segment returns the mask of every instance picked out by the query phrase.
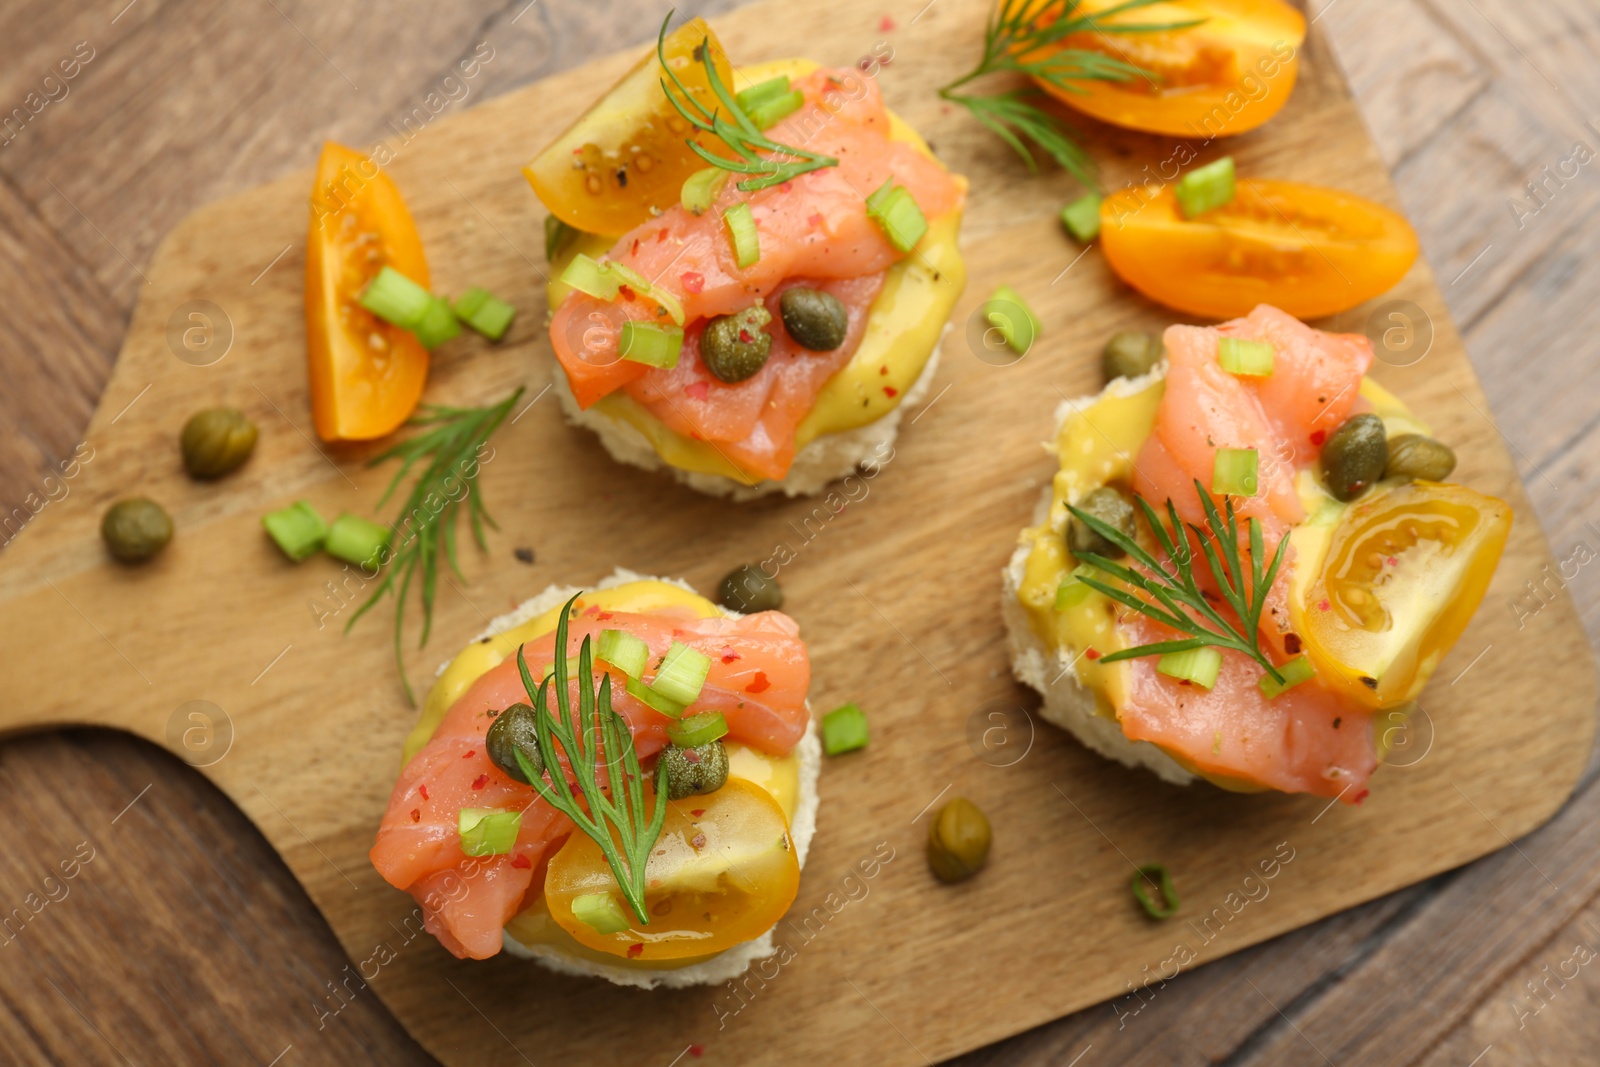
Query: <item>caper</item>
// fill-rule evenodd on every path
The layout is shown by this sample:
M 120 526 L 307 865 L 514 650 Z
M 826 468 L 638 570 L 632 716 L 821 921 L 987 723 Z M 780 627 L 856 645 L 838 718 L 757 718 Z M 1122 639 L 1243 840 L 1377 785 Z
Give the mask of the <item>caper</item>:
M 1438 440 L 1418 434 L 1401 434 L 1388 442 L 1388 461 L 1384 476 L 1415 480 L 1442 481 L 1450 475 L 1456 466 L 1456 456 L 1451 448 Z
M 1136 378 L 1148 374 L 1165 356 L 1165 346 L 1160 335 L 1136 331 L 1123 331 L 1114 335 L 1107 343 L 1103 351 L 1102 366 L 1105 379 L 1109 381 L 1119 377 Z
M 515 753 L 520 752 L 538 774 L 543 772 L 545 763 L 539 748 L 535 726 L 535 708 L 525 703 L 516 703 L 505 709 L 495 718 L 486 735 L 485 748 L 492 762 L 509 777 L 525 784 L 531 784 L 515 757 Z
M 842 302 L 831 294 L 818 290 L 800 287 L 785 290 L 780 299 L 780 313 L 785 329 L 798 344 L 811 351 L 832 351 L 844 343 L 849 324 L 848 314 Z
M 258 437 L 257 427 L 241 410 L 231 407 L 216 407 L 202 410 L 191 416 L 182 429 L 180 441 L 184 464 L 190 475 L 198 479 L 211 479 L 223 476 L 238 468 L 250 456 Z
M 671 745 L 660 753 L 660 766 L 665 768 L 669 800 L 679 800 L 691 795 L 712 793 L 721 788 L 727 781 L 729 770 L 728 756 L 721 740 L 690 748 Z
M 1320 459 L 1321 470 L 1327 489 L 1336 499 L 1347 502 L 1355 499 L 1383 477 L 1389 456 L 1385 427 L 1381 418 L 1375 414 L 1363 413 L 1351 417 L 1329 436 L 1323 446 Z
M 118 560 L 127 563 L 142 563 L 156 556 L 170 541 L 173 530 L 172 522 L 166 511 L 157 503 L 145 497 L 135 497 L 121 500 L 111 506 L 104 515 L 101 527 L 102 537 L 111 555 Z
M 763 329 L 772 319 L 764 305 L 758 303 L 736 314 L 716 317 L 706 325 L 700 344 L 701 359 L 710 373 L 723 382 L 734 383 L 748 379 L 761 370 L 770 356 L 771 338 Z
M 739 567 L 725 575 L 718 587 L 718 599 L 723 606 L 744 613 L 750 613 L 780 609 L 783 603 L 783 593 L 775 577 L 769 577 L 759 566 L 747 564 Z
M 958 797 L 945 804 L 938 812 L 930 825 L 927 846 L 928 863 L 934 874 L 943 882 L 954 883 L 970 878 L 984 866 L 988 856 L 992 837 L 990 824 L 980 809 L 967 799 Z
M 1123 493 L 1111 486 L 1102 486 L 1087 494 L 1075 505 L 1078 509 L 1122 532 L 1130 538 L 1135 537 L 1134 506 Z M 1075 518 L 1071 518 L 1068 523 L 1067 536 L 1068 547 L 1075 556 L 1090 553 L 1113 559 L 1126 555 L 1118 546 Z

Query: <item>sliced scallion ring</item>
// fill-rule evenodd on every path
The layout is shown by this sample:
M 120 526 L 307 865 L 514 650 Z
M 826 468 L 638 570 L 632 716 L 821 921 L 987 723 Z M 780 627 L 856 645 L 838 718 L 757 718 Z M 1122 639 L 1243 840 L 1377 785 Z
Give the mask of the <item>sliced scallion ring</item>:
M 613 895 L 609 893 L 581 894 L 572 899 L 570 907 L 574 918 L 584 923 L 602 935 L 617 933 L 629 928 L 629 921 Z
M 713 711 L 693 715 L 668 725 L 668 736 L 673 744 L 683 748 L 689 748 L 701 746 L 723 738 L 729 731 L 724 715 L 720 712 Z
M 1250 497 L 1255 496 L 1258 490 L 1259 456 L 1256 449 L 1217 448 L 1213 466 L 1212 492 L 1220 494 Z
M 604 265 L 582 252 L 575 254 L 559 278 L 561 283 L 598 300 L 607 301 L 613 300 L 618 296 L 619 282 L 615 275 L 606 269 Z
M 1192 218 L 1229 203 L 1234 199 L 1236 191 L 1234 162 L 1232 157 L 1224 157 L 1209 164 L 1190 171 L 1179 180 L 1175 188 L 1175 195 L 1181 212 L 1185 218 Z
M 750 267 L 760 259 L 759 237 L 754 219 L 748 203 L 741 201 L 723 212 L 723 219 L 728 230 L 734 253 L 736 265 L 741 269 Z
M 621 670 L 630 679 L 639 679 L 646 665 L 649 655 L 649 648 L 646 642 L 640 638 L 621 630 L 609 629 L 602 631 L 596 649 L 597 657 Z
M 1261 692 L 1269 699 L 1273 699 L 1290 689 L 1315 676 L 1315 667 L 1309 657 L 1302 655 L 1276 667 L 1285 680 L 1280 684 L 1269 674 L 1263 673 L 1258 683 Z
M 698 698 L 709 673 L 711 662 L 710 657 L 696 649 L 679 642 L 672 642 L 650 686 L 654 692 L 670 701 L 686 706 Z
M 1209 646 L 1162 654 L 1157 661 L 1157 671 L 1162 674 L 1209 689 L 1215 685 L 1222 665 L 1222 656 L 1219 650 Z
M 1275 362 L 1275 347 L 1269 342 L 1248 340 L 1232 337 L 1221 337 L 1218 346 L 1218 359 L 1222 368 L 1232 374 L 1244 376 L 1263 377 L 1272 375 Z
M 388 265 L 380 269 L 363 291 L 359 299 L 361 306 L 384 321 L 408 330 L 415 330 L 429 310 L 434 298 L 430 291 Z
M 681 327 L 658 325 L 628 319 L 622 326 L 619 342 L 619 353 L 621 358 L 659 368 L 669 369 L 676 366 L 683 342 L 683 331 Z
M 1139 904 L 1152 919 L 1163 920 L 1171 917 L 1179 911 L 1180 903 L 1169 872 L 1163 864 L 1148 864 L 1137 869 L 1131 880 L 1132 893 Z M 1150 896 L 1147 883 L 1154 883 L 1158 888 L 1162 899 L 1159 905 Z
M 626 692 L 652 709 L 671 718 L 680 718 L 685 710 L 685 705 L 672 700 L 656 692 L 642 682 L 630 677 L 625 684 Z
M 746 112 L 783 96 L 791 91 L 791 84 L 788 75 L 780 75 L 755 84 L 735 93 L 735 101 L 741 110 Z
M 920 240 L 927 230 L 927 221 L 915 199 L 904 187 L 898 185 L 890 178 L 866 199 L 867 213 L 879 226 L 894 248 L 903 253 L 909 252 Z
M 493 809 L 463 808 L 458 812 L 458 831 L 462 853 L 472 856 L 503 855 L 511 852 L 520 830 L 521 812 L 506 812 Z
M 681 200 L 685 209 L 698 216 L 709 210 L 719 196 L 726 181 L 729 172 L 718 167 L 707 167 L 691 175 L 682 185 Z

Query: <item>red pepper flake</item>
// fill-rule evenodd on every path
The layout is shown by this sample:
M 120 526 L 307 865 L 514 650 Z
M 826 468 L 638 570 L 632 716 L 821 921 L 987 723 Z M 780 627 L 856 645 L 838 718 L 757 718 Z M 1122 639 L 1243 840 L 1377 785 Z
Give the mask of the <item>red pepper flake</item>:
M 420 822 L 421 816 L 420 810 L 413 808 L 410 813 L 411 820 L 414 824 Z
M 640 247 L 640 240 L 636 238 L 632 243 L 631 252 L 636 256 Z
M 892 32 L 895 28 L 895 21 L 887 14 L 881 18 L 879 25 L 880 32 Z
M 480 790 L 486 786 L 489 780 L 489 775 L 484 773 L 475 778 L 472 783 L 471 788 L 475 790 Z
M 696 1058 L 700 1058 L 702 1055 L 704 1050 L 702 1045 L 697 1044 L 691 1044 L 688 1048 L 689 1053 Z
M 1325 612 L 1329 610 L 1331 605 L 1327 599 L 1322 599 L 1319 604 L 1319 610 Z
M 899 391 L 894 387 L 890 386 L 886 386 L 882 388 L 885 395 L 891 398 L 897 396 Z
M 1389 556 L 1386 560 L 1387 564 L 1392 567 L 1398 565 L 1398 561 L 1397 557 L 1393 556 Z
M 1319 447 L 1323 445 L 1327 437 L 1327 432 L 1324 430 L 1316 430 L 1310 436 L 1310 440 L 1313 445 Z
M 770 683 L 764 672 L 760 671 L 755 671 L 753 681 L 745 688 L 745 692 L 754 694 L 763 692 L 770 687 Z
M 704 381 L 698 381 L 691 384 L 685 388 L 686 395 L 693 399 L 700 400 L 705 400 L 709 392 L 709 383 Z
M 656 239 L 658 243 L 664 242 L 668 236 L 668 229 L 664 227 L 658 231 Z
M 889 374 L 889 369 L 886 365 L 882 365 L 879 372 L 881 376 L 885 376 Z
M 813 213 L 807 219 L 808 225 L 813 228 L 821 226 L 824 221 L 824 216 L 820 213 Z
M 641 943 L 634 943 L 627 948 L 626 956 L 629 958 L 637 958 L 642 955 L 645 946 Z
M 476 750 L 469 750 L 461 757 L 464 759 L 470 759 L 476 754 Z
M 637 298 L 634 290 L 627 285 L 624 284 L 619 286 L 619 293 L 626 301 L 633 301 Z
M 741 328 L 738 335 L 738 338 L 741 343 L 750 344 L 753 340 L 753 336 L 748 330 Z
M 531 862 L 527 856 L 519 853 L 512 858 L 512 866 L 517 869 L 528 869 L 532 866 Z
M 704 815 L 706 809 L 691 809 L 691 817 L 698 818 Z
M 684 759 L 692 764 L 697 764 L 701 762 L 701 758 L 695 749 L 691 748 L 687 748 L 683 750 Z
M 790 191 L 792 182 L 786 181 L 777 186 L 780 192 L 786 192 Z
M 1370 789 L 1364 789 L 1353 797 L 1351 804 L 1360 805 L 1370 794 Z
M 614 617 L 614 613 L 605 611 L 599 611 L 596 616 L 598 621 L 608 621 Z
M 721 652 L 721 660 L 725 665 L 739 660 L 743 658 L 729 646 L 724 646 Z
M 1085 650 L 1085 656 L 1092 661 L 1093 660 L 1098 660 L 1102 654 L 1092 647 Z
M 706 845 L 707 839 L 704 833 L 697 833 L 691 840 L 691 845 L 697 850 L 703 849 Z
M 429 795 L 427 787 L 425 783 L 424 783 L 419 786 L 419 791 L 421 798 L 425 801 L 429 799 Z
M 700 272 L 686 271 L 680 275 L 680 281 L 684 290 L 689 293 L 696 294 L 703 292 L 705 281 L 704 277 Z

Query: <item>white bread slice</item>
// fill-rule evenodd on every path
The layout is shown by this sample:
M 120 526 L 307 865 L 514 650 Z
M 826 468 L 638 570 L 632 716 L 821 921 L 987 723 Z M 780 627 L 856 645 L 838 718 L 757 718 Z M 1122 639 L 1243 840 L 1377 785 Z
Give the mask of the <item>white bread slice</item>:
M 504 931 L 502 944 L 507 954 L 532 960 L 557 973 L 602 978 L 618 985 L 648 989 L 660 987 L 677 988 L 720 983 L 741 975 L 754 961 L 768 957 L 775 951 L 771 932 L 727 950 L 708 960 L 682 968 L 654 970 L 608 965 L 569 955 L 551 946 L 526 946 Z M 796 748 L 800 756 L 798 805 L 790 829 L 799 863 L 803 868 L 814 832 L 819 801 L 817 786 L 823 752 L 814 719 Z M 506 614 L 493 619 L 475 641 L 512 628 L 558 606 L 580 591 L 578 587 L 552 585 Z M 603 590 L 636 581 L 653 580 L 671 584 L 693 593 L 695 588 L 680 579 L 656 578 L 620 568 L 596 585 Z
M 1144 767 L 1164 780 L 1179 785 L 1190 785 L 1198 777 L 1178 764 L 1171 756 L 1151 742 L 1129 740 L 1117 722 L 1098 713 L 1094 694 L 1079 682 L 1075 667 L 1081 648 L 1048 648 L 1033 629 L 1018 596 L 1030 547 L 1021 543 L 1013 553 L 1003 573 L 1002 607 L 1009 637 L 1013 673 L 1019 681 L 1042 694 L 1041 715 L 1050 722 L 1066 730 L 1092 751 L 1130 767 Z M 1063 401 L 1056 410 L 1056 434 L 1045 448 L 1055 454 L 1054 442 L 1066 418 L 1105 396 L 1125 396 L 1137 393 L 1165 377 L 1165 362 L 1140 379 L 1114 378 L 1098 396 Z M 1034 517 L 1034 525 L 1044 521 L 1052 504 L 1052 487 L 1047 484 Z M 1054 517 L 1054 534 L 1065 537 L 1066 516 Z

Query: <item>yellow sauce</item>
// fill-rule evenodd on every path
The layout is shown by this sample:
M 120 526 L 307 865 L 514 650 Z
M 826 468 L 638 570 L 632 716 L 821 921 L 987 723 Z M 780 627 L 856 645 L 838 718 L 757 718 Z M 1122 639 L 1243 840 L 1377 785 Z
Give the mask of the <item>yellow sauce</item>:
M 961 212 L 958 208 L 931 221 L 914 254 L 892 265 L 869 313 L 865 334 L 850 362 L 827 381 L 813 409 L 797 426 L 796 451 L 821 435 L 845 432 L 873 422 L 895 409 L 923 371 L 965 286 L 965 265 L 957 246 Z M 625 422 L 641 432 L 664 461 L 681 470 L 721 475 L 750 485 L 761 479 L 740 469 L 708 442 L 693 440 L 670 430 L 622 390 L 602 398 L 592 408 L 617 421 Z M 595 257 L 608 253 L 616 238 L 582 233 L 552 265 L 547 292 L 548 307 L 555 310 L 572 290 L 557 280 L 571 258 L 579 252 Z M 739 69 L 740 84 L 754 83 L 781 75 L 799 79 L 818 67 L 809 60 L 785 60 Z M 932 153 L 920 136 L 891 111 L 889 116 L 891 140 L 909 143 L 932 159 Z M 966 179 L 955 176 L 964 193 Z M 896 390 L 892 397 L 885 392 L 885 385 Z

